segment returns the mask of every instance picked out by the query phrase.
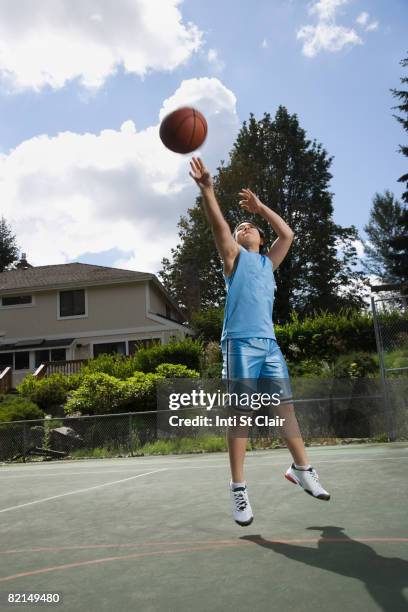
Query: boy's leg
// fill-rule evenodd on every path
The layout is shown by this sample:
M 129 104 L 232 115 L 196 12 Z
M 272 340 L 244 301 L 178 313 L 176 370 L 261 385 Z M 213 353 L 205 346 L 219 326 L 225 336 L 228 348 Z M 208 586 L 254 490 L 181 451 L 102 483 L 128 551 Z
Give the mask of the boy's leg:
M 223 353 L 223 377 L 229 381 L 228 389 L 230 393 L 234 392 L 239 393 L 257 390 L 251 387 L 256 384 L 268 347 L 266 339 L 247 338 L 249 339 L 234 339 L 225 341 Z M 228 427 L 227 436 L 232 482 L 244 483 L 244 464 L 248 434 L 248 427 L 244 426 Z M 253 411 L 248 410 L 248 415 Z M 245 414 L 244 410 L 241 414 Z
M 309 494 L 319 499 L 330 500 L 330 495 L 321 485 L 316 471 L 309 463 L 291 398 L 292 396 L 288 371 L 285 360 L 276 341 L 271 341 L 270 353 L 265 361 L 260 374 L 260 381 L 261 387 L 270 386 L 276 390 L 276 382 L 281 393 L 280 397 L 282 401 L 276 408 L 276 412 L 281 418 L 285 419 L 281 431 L 294 461 L 285 474 L 286 478 L 295 484 L 299 484 Z

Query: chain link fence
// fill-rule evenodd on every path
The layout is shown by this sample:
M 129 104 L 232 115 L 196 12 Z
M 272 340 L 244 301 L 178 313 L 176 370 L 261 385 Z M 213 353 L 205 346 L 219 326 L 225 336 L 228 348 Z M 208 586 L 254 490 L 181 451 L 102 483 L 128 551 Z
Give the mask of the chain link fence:
M 217 414 L 225 414 L 224 408 L 216 405 L 213 410 L 184 408 L 178 410 L 160 409 L 150 411 L 88 416 L 51 417 L 35 420 L 0 422 L 0 462 L 36 460 L 40 457 L 63 458 L 135 456 L 154 453 L 226 450 L 225 439 L 226 427 L 181 426 L 177 427 L 169 426 L 169 418 L 174 417 L 193 418 L 198 415 L 215 418 Z M 383 441 L 390 439 L 408 440 L 408 377 L 398 377 L 386 380 L 386 390 L 382 379 L 359 379 L 343 381 L 332 379 L 293 379 L 294 405 L 302 436 L 313 443 L 329 438 L 360 439 Z M 249 437 L 251 443 L 263 440 L 259 447 L 268 447 L 269 442 L 282 443 L 282 429 L 266 426 L 263 421 L 261 427 L 250 427 Z M 269 416 L 277 414 L 278 410 L 270 408 Z M 254 415 L 263 413 L 254 411 Z
M 374 323 L 381 373 L 384 378 L 397 375 L 408 375 L 408 296 L 397 293 L 390 294 L 389 292 L 383 296 L 376 295 L 371 298 Z
M 393 407 L 392 394 L 390 390 L 392 380 L 398 377 L 408 378 L 408 296 L 401 291 L 383 289 L 379 288 L 384 294 L 377 293 L 371 297 L 371 303 L 382 386 L 382 392 L 389 417 L 389 436 L 392 441 L 398 438 L 398 425 L 395 419 L 395 411 Z

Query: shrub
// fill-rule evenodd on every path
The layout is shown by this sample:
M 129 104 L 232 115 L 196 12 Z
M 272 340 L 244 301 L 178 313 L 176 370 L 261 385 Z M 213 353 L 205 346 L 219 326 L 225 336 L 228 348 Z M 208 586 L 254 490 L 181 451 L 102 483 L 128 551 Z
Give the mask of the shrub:
M 207 309 L 194 312 L 191 317 L 190 325 L 199 338 L 206 342 L 213 341 L 219 341 L 223 324 L 224 308 L 209 308 Z
M 102 372 L 95 372 L 83 376 L 80 386 L 69 394 L 68 400 L 65 406 L 65 411 L 67 415 L 77 411 L 88 414 L 104 414 L 117 411 L 118 406 L 124 401 L 123 381 Z
M 34 402 L 48 413 L 53 414 L 53 408 L 62 404 L 66 401 L 69 392 L 79 387 L 81 380 L 81 374 L 66 376 L 60 373 L 56 373 L 46 377 L 38 379 L 34 375 L 30 374 L 26 376 L 21 384 L 17 388 L 18 393 Z
M 374 375 L 378 375 L 379 371 L 378 361 L 374 355 L 363 352 L 354 352 L 339 357 L 334 364 L 334 376 L 337 378 L 348 378 L 369 377 Z
M 4 395 L 0 397 L 0 421 L 14 421 L 21 420 L 40 419 L 44 418 L 44 412 L 40 409 L 38 405 L 26 398 L 14 395 Z
M 97 372 L 85 375 L 79 388 L 71 393 L 65 407 L 65 413 L 70 414 L 77 412 L 84 414 L 103 414 L 133 411 L 154 410 L 156 406 L 156 381 L 163 378 L 162 374 L 135 372 L 133 376 L 125 380 L 121 380 L 101 372 Z
M 81 377 L 97 372 L 101 372 L 122 380 L 129 378 L 137 369 L 135 362 L 135 357 L 129 357 L 118 354 L 102 354 L 97 357 L 88 361 L 88 363 L 81 369 Z
M 314 378 L 328 378 L 333 376 L 333 368 L 331 364 L 325 360 L 310 359 L 306 359 L 298 363 L 294 362 L 294 363 L 288 361 L 288 369 L 291 377 Z
M 135 369 L 146 373 L 155 371 L 158 365 L 165 363 L 169 363 L 183 365 L 190 369 L 200 371 L 201 362 L 203 354 L 203 345 L 201 341 L 194 340 L 188 338 L 177 342 L 170 342 L 164 345 L 158 345 L 137 351 L 134 357 Z
M 283 325 L 276 325 L 275 328 L 277 340 L 284 354 L 293 362 L 299 362 L 305 359 L 323 359 L 334 360 L 339 353 L 353 351 L 358 344 L 362 351 L 372 352 L 376 350 L 374 329 L 371 315 L 348 309 L 344 309 L 336 313 L 323 312 L 312 317 L 307 317 L 302 320 L 292 313 L 291 321 Z
M 167 363 L 163 363 L 156 367 L 156 373 L 166 378 L 194 378 L 199 377 L 199 373 L 195 370 L 189 369 L 184 365 L 172 364 Z

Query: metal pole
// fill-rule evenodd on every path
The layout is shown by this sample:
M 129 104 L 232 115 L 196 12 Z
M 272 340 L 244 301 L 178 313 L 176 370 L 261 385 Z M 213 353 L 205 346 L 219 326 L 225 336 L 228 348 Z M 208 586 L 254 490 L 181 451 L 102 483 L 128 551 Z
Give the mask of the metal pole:
M 25 464 L 26 460 L 26 424 L 24 421 L 23 426 L 23 461 Z
M 386 412 L 388 423 L 388 434 L 390 441 L 395 441 L 396 437 L 395 426 L 393 411 L 388 391 L 383 351 L 383 347 L 377 312 L 374 297 L 371 295 L 371 303 L 377 350 L 379 360 L 381 381 Z
M 133 441 L 132 422 L 132 415 L 130 412 L 128 417 L 129 429 L 129 446 L 130 454 L 133 458 Z

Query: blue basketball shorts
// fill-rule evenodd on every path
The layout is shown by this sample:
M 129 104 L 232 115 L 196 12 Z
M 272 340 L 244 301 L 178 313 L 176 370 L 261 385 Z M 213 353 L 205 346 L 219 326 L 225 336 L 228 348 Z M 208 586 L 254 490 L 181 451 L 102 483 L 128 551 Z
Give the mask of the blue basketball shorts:
M 221 341 L 221 347 L 223 359 L 222 378 L 227 380 L 230 389 L 236 390 L 237 386 L 246 387 L 258 392 L 273 394 L 279 394 L 280 402 L 286 404 L 292 402 L 292 393 L 287 365 L 276 339 L 266 338 L 234 338 Z

